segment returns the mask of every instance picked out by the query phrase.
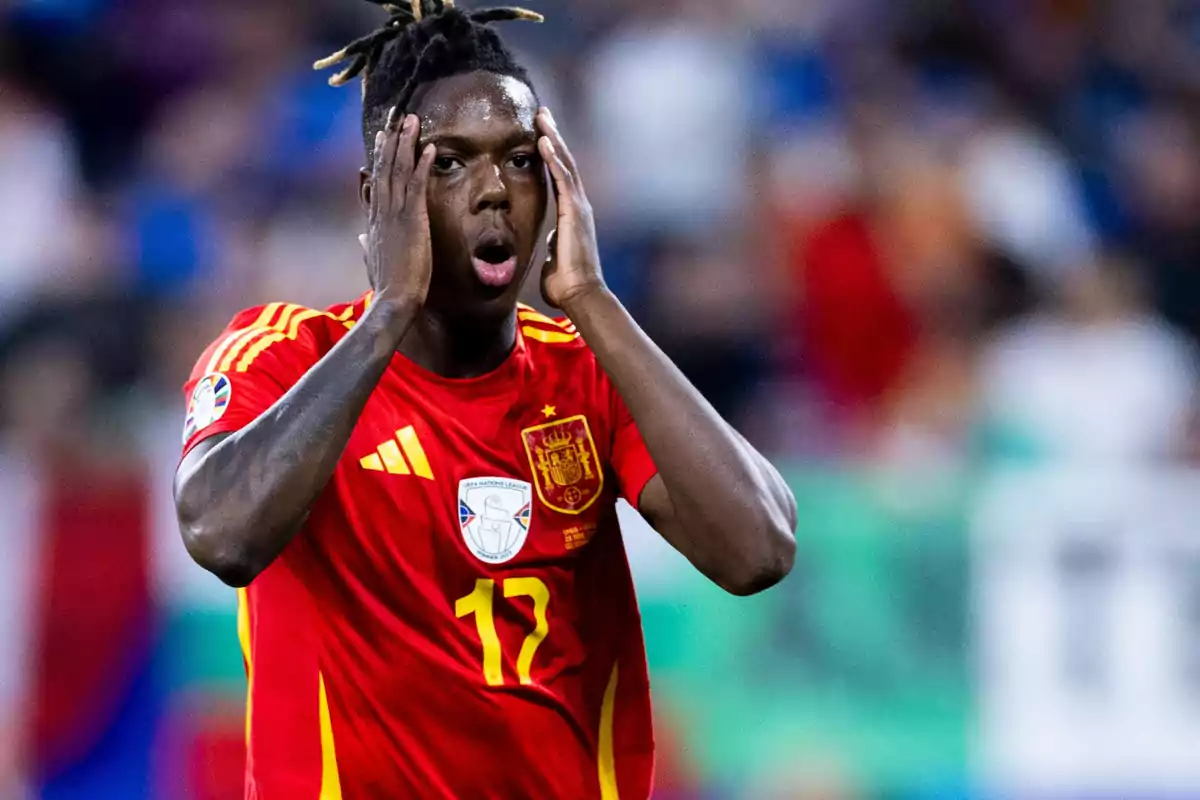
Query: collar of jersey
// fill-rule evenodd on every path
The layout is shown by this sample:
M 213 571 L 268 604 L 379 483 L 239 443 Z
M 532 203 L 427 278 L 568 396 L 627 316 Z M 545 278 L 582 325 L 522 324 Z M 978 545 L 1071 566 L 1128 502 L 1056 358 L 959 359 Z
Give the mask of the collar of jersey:
M 527 349 L 524 337 L 518 325 L 514 345 L 507 357 L 495 369 L 481 375 L 467 378 L 452 378 L 443 376 L 424 368 L 401 353 L 395 353 L 392 360 L 392 367 L 404 374 L 406 378 L 441 386 L 453 392 L 467 394 L 477 398 L 480 394 L 493 394 L 512 389 L 519 379 L 526 359 Z

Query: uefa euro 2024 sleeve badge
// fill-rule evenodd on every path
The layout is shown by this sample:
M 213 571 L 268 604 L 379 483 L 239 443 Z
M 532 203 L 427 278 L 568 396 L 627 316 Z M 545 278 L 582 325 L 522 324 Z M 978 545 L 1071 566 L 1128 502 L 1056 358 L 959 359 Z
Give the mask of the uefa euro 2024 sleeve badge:
M 560 513 L 577 515 L 589 508 L 600 496 L 603 486 L 603 472 L 586 416 L 579 415 L 525 429 L 521 432 L 539 498 L 549 508 Z
M 183 439 L 184 445 L 197 433 L 218 421 L 226 411 L 231 397 L 231 383 L 225 375 L 220 373 L 210 373 L 199 380 L 194 389 L 188 407 L 184 430 Z

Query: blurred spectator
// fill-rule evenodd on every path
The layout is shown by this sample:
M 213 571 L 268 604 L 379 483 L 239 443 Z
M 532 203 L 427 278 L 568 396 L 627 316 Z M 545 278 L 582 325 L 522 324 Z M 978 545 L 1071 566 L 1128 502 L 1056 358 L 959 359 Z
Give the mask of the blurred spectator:
M 1020 321 L 1003 333 L 991 347 L 982 372 L 982 395 L 986 419 L 1001 453 L 1088 463 L 1130 463 L 1180 457 L 1188 452 L 1190 429 L 1196 408 L 1197 364 L 1193 347 L 1172 330 L 1143 302 L 1132 262 L 1111 256 L 1093 268 L 1079 271 L 1063 289 L 1061 305 Z
M 31 95 L 12 77 L 0 73 L 0 205 L 4 210 L 4 235 L 0 237 L 0 326 L 20 306 L 65 278 L 69 267 L 68 257 L 78 255 L 70 248 L 76 194 L 76 176 L 73 170 L 73 146 L 60 118 Z
M 597 47 L 587 63 L 582 83 L 587 106 L 579 122 L 586 122 L 594 158 L 588 186 L 606 227 L 643 234 L 653 231 L 696 232 L 737 219 L 746 205 L 746 176 L 750 134 L 755 123 L 759 87 L 750 57 L 749 42 L 740 30 L 669 10 L 671 4 L 641 7 Z

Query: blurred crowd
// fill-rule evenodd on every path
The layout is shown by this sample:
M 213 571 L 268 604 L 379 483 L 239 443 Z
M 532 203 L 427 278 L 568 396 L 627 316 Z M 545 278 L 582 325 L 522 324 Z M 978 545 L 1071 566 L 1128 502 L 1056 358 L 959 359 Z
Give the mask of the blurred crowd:
M 1140 463 L 1199 459 L 1196 344 L 1200 335 L 1200 3 L 1189 0 L 581 0 L 527 1 L 547 22 L 505 28 L 577 154 L 597 214 L 606 275 L 642 323 L 721 411 L 770 454 L 785 460 L 957 469 L 989 459 Z M 193 360 L 236 310 L 273 299 L 323 306 L 364 292 L 356 171 L 363 159 L 358 88 L 332 89 L 308 65 L 380 23 L 383 12 L 362 0 L 3 0 L 0 11 L 0 495 L 16 507 L 31 473 L 60 495 L 50 550 L 86 554 L 91 568 L 44 578 L 40 585 L 103 586 L 74 603 L 53 595 L 42 631 L 69 610 L 92 615 L 95 641 L 65 633 L 64 653 L 102 651 L 125 621 L 151 614 L 149 598 L 109 587 L 154 584 L 131 559 L 147 547 L 120 501 L 146 482 L 163 505 L 183 417 L 180 389 Z M 42 764 L 69 763 L 72 745 L 47 745 L 77 705 L 51 692 L 37 713 Z M 36 688 L 17 689 L 20 666 L 0 666 L 0 756 L 9 751 L 4 723 Z M 0 609 L 0 635 L 18 637 L 37 623 Z M 20 564 L 20 537 L 6 536 L 0 560 Z M 137 453 L 159 457 L 147 475 Z M 22 583 L 15 566 L 0 587 Z
M 792 0 L 576 0 L 547 7 L 544 27 L 514 26 L 506 33 L 533 69 L 544 101 L 564 120 L 598 209 L 606 268 L 616 290 L 721 410 L 782 455 L 954 460 L 988 448 L 1088 456 L 1178 456 L 1192 453 L 1193 341 L 1200 331 L 1200 163 L 1196 108 L 1200 98 L 1200 9 L 1185 1 L 1028 0 L 1000 5 L 974 0 L 912 2 Z M 346 0 L 184 3 L 173 0 L 8 0 L 0 49 L 0 188 L 6 233 L 0 240 L 0 338 L 5 430 L 62 430 L 133 391 L 172 399 L 192 357 L 234 310 L 269 298 L 323 306 L 363 290 L 354 171 L 361 161 L 357 92 L 330 88 L 307 65 L 380 21 L 380 9 Z

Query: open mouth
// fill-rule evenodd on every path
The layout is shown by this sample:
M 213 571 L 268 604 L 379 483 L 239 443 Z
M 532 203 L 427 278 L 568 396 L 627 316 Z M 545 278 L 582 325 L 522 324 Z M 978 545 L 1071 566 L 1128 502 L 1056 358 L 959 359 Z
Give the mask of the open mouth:
M 476 273 L 481 282 L 489 286 L 500 287 L 508 285 L 512 280 L 516 272 L 517 262 L 513 248 L 505 242 L 495 242 L 480 243 L 474 250 L 472 254 L 472 263 Z

